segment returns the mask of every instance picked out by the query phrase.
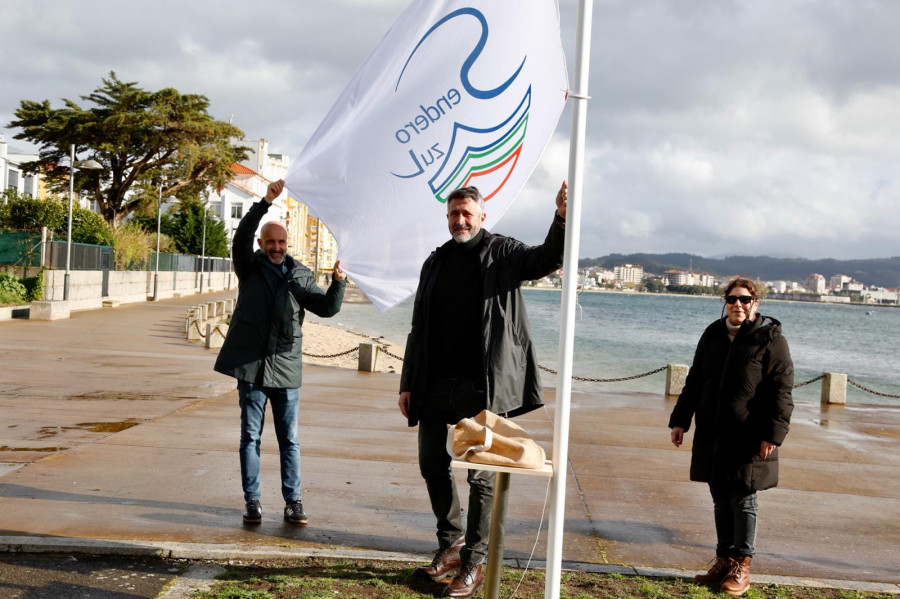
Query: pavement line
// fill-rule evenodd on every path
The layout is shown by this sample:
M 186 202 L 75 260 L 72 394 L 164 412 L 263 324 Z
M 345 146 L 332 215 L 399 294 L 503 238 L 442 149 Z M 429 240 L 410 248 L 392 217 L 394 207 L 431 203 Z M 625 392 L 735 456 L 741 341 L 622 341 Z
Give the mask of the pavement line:
M 332 559 L 345 559 L 414 562 L 429 561 L 432 556 L 428 555 L 370 550 L 332 549 L 301 547 L 291 548 L 245 545 L 188 543 L 134 540 L 130 542 L 79 538 L 13 536 L 0 536 L 0 552 L 17 553 L 84 553 L 97 555 L 152 556 L 173 559 L 198 560 L 209 562 L 224 560 L 258 561 L 294 559 L 302 557 L 318 557 Z M 865 591 L 876 593 L 900 594 L 900 584 L 845 580 L 751 574 L 751 581 L 756 584 Z M 637 566 L 610 565 L 564 561 L 561 569 L 602 574 L 614 573 L 654 578 L 680 578 L 691 579 L 699 572 L 668 568 L 648 568 Z M 523 558 L 503 559 L 503 566 L 513 568 L 523 569 L 529 560 Z M 532 560 L 528 566 L 531 570 L 546 569 L 546 560 Z M 198 570 L 195 578 L 184 588 L 195 590 L 190 584 L 199 584 L 206 570 Z M 159 599 L 181 599 L 190 595 L 166 595 Z

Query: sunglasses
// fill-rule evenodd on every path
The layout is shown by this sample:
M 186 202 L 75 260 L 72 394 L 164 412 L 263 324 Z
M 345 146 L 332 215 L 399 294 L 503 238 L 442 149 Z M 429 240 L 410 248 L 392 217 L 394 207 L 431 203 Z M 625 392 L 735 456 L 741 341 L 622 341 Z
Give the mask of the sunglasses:
M 744 305 L 750 304 L 755 298 L 755 297 L 747 295 L 738 296 L 734 295 L 728 295 L 724 297 L 724 301 L 728 304 L 734 304 L 739 301 Z

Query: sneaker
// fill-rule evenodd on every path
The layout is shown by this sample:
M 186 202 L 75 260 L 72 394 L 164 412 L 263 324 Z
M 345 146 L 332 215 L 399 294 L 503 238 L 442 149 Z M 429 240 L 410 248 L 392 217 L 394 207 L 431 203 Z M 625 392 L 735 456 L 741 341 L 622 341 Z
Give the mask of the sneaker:
M 295 501 L 287 502 L 284 511 L 284 516 L 285 520 L 298 525 L 304 526 L 308 523 L 308 519 L 303 509 L 302 501 L 297 500 Z
M 259 500 L 254 499 L 246 502 L 245 511 L 243 515 L 243 521 L 246 523 L 256 524 L 261 522 L 262 515 L 261 508 L 261 504 Z

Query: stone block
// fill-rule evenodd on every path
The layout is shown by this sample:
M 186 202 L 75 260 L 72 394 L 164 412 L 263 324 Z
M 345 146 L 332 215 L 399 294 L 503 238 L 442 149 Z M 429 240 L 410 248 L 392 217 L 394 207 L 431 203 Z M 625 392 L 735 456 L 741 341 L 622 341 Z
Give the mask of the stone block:
M 29 319 L 38 320 L 51 320 L 66 319 L 70 317 L 70 309 L 69 302 L 65 301 L 54 301 L 43 300 L 39 301 L 33 301 L 30 306 Z
M 187 339 L 190 341 L 202 341 L 204 337 L 205 331 L 204 332 L 205 325 L 203 320 L 195 318 L 190 318 L 188 324 Z
M 209 302 L 205 305 L 207 305 L 207 318 L 209 318 L 217 316 L 217 302 Z
M 843 373 L 835 373 L 825 372 L 822 382 L 821 395 L 821 404 L 846 404 L 847 384 L 847 374 Z
M 222 323 L 215 323 L 217 324 L 208 323 L 206 329 L 206 348 L 221 348 L 224 342 L 227 332 L 228 326 Z
M 689 370 L 689 366 L 681 364 L 667 364 L 666 377 L 666 383 L 665 394 L 668 396 L 678 396 L 683 389 Z
M 378 350 L 378 346 L 374 343 L 370 342 L 362 342 L 359 346 L 358 371 L 365 372 L 374 372 L 376 364 Z

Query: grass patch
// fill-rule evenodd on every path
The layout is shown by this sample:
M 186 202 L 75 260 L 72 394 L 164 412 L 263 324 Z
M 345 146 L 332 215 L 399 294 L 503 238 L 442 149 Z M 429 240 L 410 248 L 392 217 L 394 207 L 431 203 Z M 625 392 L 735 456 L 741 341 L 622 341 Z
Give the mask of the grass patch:
M 413 577 L 411 573 L 416 564 L 393 562 L 338 560 L 309 557 L 289 561 L 231 565 L 211 590 L 196 594 L 195 599 L 394 599 L 417 599 L 440 596 L 448 580 L 437 582 L 424 581 Z M 650 578 L 617 574 L 600 574 L 581 572 L 562 572 L 560 594 L 563 599 L 720 599 L 725 596 L 709 588 L 681 578 Z M 746 599 L 897 599 L 897 595 L 802 587 L 790 587 L 766 584 L 753 586 L 745 595 Z M 527 599 L 543 599 L 545 580 L 544 571 L 524 571 L 504 568 L 500 595 L 505 598 Z

